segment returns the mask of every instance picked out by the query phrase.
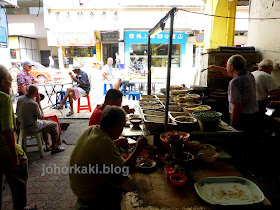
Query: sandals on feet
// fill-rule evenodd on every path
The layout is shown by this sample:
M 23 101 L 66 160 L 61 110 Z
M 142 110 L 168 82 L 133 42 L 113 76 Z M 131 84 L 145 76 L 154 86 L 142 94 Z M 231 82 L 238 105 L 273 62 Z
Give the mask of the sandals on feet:
M 68 115 L 67 113 L 66 116 L 68 117 L 74 114 L 72 111 L 69 111 Z
M 52 108 L 55 109 L 60 110 L 64 108 L 62 106 L 62 108 L 58 105 Z
M 61 147 L 57 147 L 54 151 L 51 151 L 51 154 L 54 154 L 65 151 L 65 149 Z
M 24 210 L 37 210 L 37 205 L 33 204 L 31 204 L 26 206 L 25 205 Z

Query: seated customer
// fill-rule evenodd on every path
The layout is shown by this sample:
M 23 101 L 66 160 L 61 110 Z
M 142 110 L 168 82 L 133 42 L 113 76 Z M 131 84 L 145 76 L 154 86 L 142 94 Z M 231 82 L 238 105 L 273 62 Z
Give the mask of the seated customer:
M 116 89 L 110 89 L 106 94 L 104 103 L 101 105 L 97 105 L 90 118 L 89 122 L 89 126 L 94 125 L 98 125 L 100 124 L 100 120 L 104 109 L 107 105 L 121 106 L 122 102 L 122 97 L 123 95 L 121 91 Z M 130 109 L 126 106 L 124 107 L 123 107 L 128 114 L 130 113 L 134 113 L 134 109 Z
M 42 132 L 44 140 L 47 146 L 49 144 L 49 135 L 51 136 L 52 142 L 51 150 L 51 154 L 53 154 L 64 151 L 64 149 L 59 147 L 61 144 L 60 136 L 57 122 L 50 121 L 46 120 L 37 120 L 43 118 L 43 111 L 41 107 L 39 94 L 38 93 L 38 88 L 34 85 L 30 85 L 27 94 L 19 97 L 17 104 L 17 111 L 16 111 L 20 125 L 20 129 L 25 133 L 33 133 Z M 45 149 L 48 150 L 48 147 Z
M 113 65 L 112 67 L 113 62 L 113 58 L 109 57 L 107 60 L 107 64 L 102 67 L 102 77 L 103 75 L 102 80 L 105 82 L 103 83 L 112 84 L 114 89 L 119 89 L 122 81 L 119 77 L 118 80 L 115 75 L 114 75 L 112 71 L 113 71 Z
M 119 137 L 126 122 L 126 113 L 122 108 L 115 106 L 108 106 L 104 109 L 99 126 L 91 126 L 85 129 L 81 134 L 72 152 L 70 159 L 70 186 L 73 192 L 78 198 L 76 209 L 120 209 L 121 195 L 121 176 L 129 176 L 128 166 L 133 166 L 136 164 L 136 160 L 143 148 L 147 147 L 147 141 L 143 136 L 139 137 L 134 151 L 127 160 L 124 160 L 118 150 L 113 141 Z M 75 170 L 79 168 L 84 170 Z M 83 171 L 87 171 L 87 173 L 83 173 Z M 99 174 L 100 170 L 103 174 Z
M 63 109 L 63 106 L 68 98 L 69 98 L 70 107 L 71 109 L 69 113 L 65 116 L 70 116 L 74 114 L 73 105 L 73 99 L 76 100 L 88 94 L 90 94 L 89 93 L 91 89 L 89 80 L 88 76 L 86 72 L 82 71 L 80 66 L 76 65 L 77 66 L 73 66 L 73 70 L 72 70 L 76 75 L 76 77 L 72 76 L 71 77 L 74 82 L 77 82 L 77 84 L 76 88 L 68 88 L 66 93 L 61 103 L 55 108 L 59 109 Z

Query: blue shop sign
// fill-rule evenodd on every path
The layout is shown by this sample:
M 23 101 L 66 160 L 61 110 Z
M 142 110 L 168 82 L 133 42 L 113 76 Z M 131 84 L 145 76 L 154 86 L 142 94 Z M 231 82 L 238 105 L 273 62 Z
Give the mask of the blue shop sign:
M 148 32 L 138 31 L 126 31 L 125 34 L 125 42 L 127 43 L 131 43 L 136 44 L 138 43 L 143 44 L 147 44 L 148 42 Z M 169 32 L 163 31 L 152 37 L 151 38 L 151 44 L 168 44 L 169 40 Z M 183 44 L 187 42 L 187 35 L 183 32 L 174 32 L 173 35 L 173 44 Z

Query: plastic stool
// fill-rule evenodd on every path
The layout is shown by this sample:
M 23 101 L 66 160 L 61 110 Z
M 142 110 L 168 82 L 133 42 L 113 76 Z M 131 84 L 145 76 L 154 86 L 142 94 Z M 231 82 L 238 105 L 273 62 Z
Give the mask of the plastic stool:
M 60 125 L 57 115 L 52 113 L 48 113 L 50 114 L 44 114 L 43 119 L 43 120 L 47 120 L 50 119 L 55 122 L 57 122 L 60 134 L 61 135 L 62 134 Z
M 66 93 L 66 91 L 57 91 L 56 94 L 56 104 L 60 104 L 62 101 Z M 67 106 L 69 103 L 69 101 L 66 101 L 65 104 L 65 108 L 67 108 Z
M 107 92 L 107 83 L 104 83 L 104 90 L 103 94 L 105 95 Z M 113 89 L 113 85 L 111 83 L 110 85 L 110 89 Z
M 25 153 L 26 151 L 27 153 L 27 142 L 26 137 L 29 136 L 34 136 L 36 139 L 37 140 L 38 152 L 41 158 L 44 157 L 44 150 L 42 133 L 40 132 L 32 134 L 23 133 L 20 129 L 20 136 L 22 136 L 22 147 Z
M 77 113 L 79 113 L 81 109 L 82 110 L 89 110 L 89 112 L 91 112 L 91 108 L 89 95 L 86 95 L 82 97 L 87 97 L 88 104 L 86 105 L 81 105 L 80 102 L 80 97 L 78 100 L 78 108 Z
M 136 97 L 136 100 L 139 100 L 140 96 L 142 93 L 140 92 L 131 92 L 130 91 L 129 96 L 128 98 L 129 100 L 132 95 L 132 99 L 135 100 Z

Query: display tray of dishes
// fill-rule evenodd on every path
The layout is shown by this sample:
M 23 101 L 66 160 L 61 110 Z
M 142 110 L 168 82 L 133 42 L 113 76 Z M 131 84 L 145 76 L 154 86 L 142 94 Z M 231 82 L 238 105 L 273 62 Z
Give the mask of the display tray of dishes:
M 194 105 L 192 106 L 187 106 L 183 107 L 183 109 L 185 112 L 189 112 L 192 113 L 196 111 L 201 111 L 210 110 L 211 108 L 210 106 L 206 105 Z
M 192 117 L 192 114 L 188 112 L 177 112 L 171 111 L 169 112 L 172 117 L 174 118 L 179 116 L 186 117 Z
M 200 97 L 200 95 L 196 94 L 181 94 L 176 96 L 173 98 L 173 102 L 174 101 L 178 103 L 187 102 L 198 101 L 198 100 Z
M 154 132 L 161 132 L 164 128 L 164 121 L 165 117 L 163 116 L 148 115 L 144 115 L 144 123 L 147 130 Z M 175 128 L 176 124 L 169 116 L 168 121 L 168 128 L 172 130 L 173 129 Z
M 247 205 L 262 202 L 265 198 L 263 193 L 256 184 L 249 180 L 244 178 L 238 177 L 209 177 L 198 180 L 194 186 L 197 193 L 203 200 L 211 204 L 218 205 L 228 206 L 229 205 Z
M 177 103 L 172 101 L 171 99 L 169 102 L 169 106 L 170 105 L 174 106 L 177 105 Z M 162 104 L 163 103 L 165 106 L 166 102 L 165 100 L 164 100 L 160 100 Z
M 144 116 L 145 114 L 148 115 L 165 116 L 165 112 L 163 111 L 151 110 L 143 109 L 142 112 Z
M 161 102 L 157 99 L 155 98 L 154 98 L 143 98 L 139 100 L 139 103 L 145 103 L 156 104 Z
M 182 107 L 187 107 L 195 105 L 201 105 L 202 103 L 202 101 L 189 101 L 185 102 L 181 102 L 177 104 L 180 105 Z
M 154 95 L 141 95 L 141 99 L 156 99 L 156 96 Z
M 174 111 L 179 112 L 183 111 L 183 108 L 181 106 L 177 105 L 169 105 L 168 110 L 169 111 Z
M 188 89 L 183 89 L 181 90 L 170 90 L 170 94 L 173 95 L 186 94 L 188 91 Z
M 157 95 L 157 98 L 160 99 L 166 99 L 166 95 Z M 169 98 L 171 98 L 170 95 Z
M 143 109 L 163 109 L 164 108 L 163 105 L 159 104 L 149 103 L 139 103 L 140 107 Z

